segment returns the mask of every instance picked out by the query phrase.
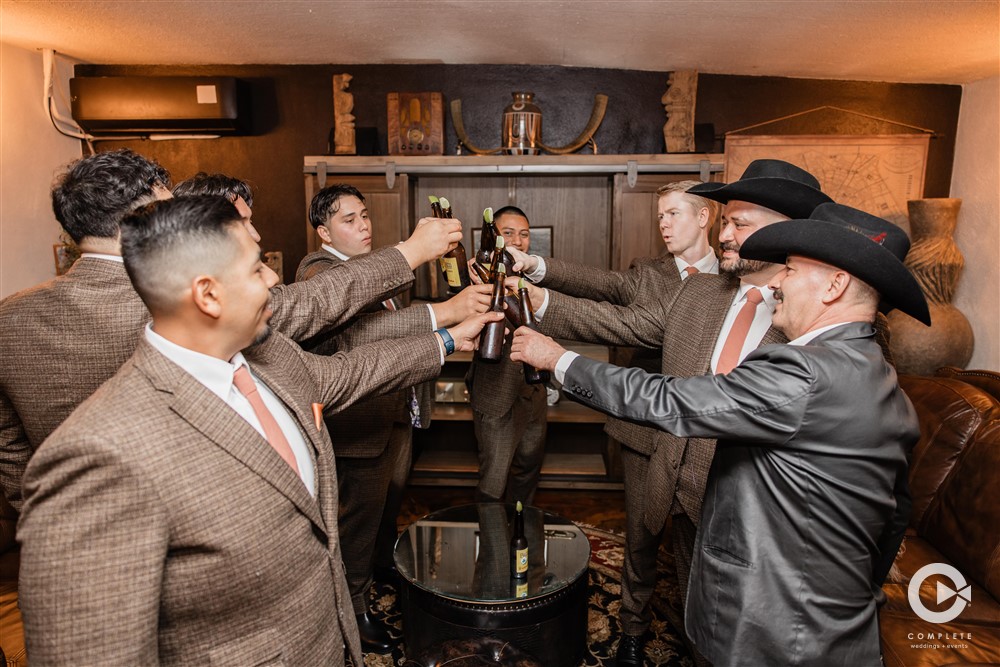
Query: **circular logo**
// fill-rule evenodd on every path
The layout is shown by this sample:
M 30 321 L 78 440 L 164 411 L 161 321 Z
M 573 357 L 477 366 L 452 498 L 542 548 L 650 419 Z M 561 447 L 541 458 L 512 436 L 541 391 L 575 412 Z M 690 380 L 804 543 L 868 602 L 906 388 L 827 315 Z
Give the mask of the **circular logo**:
M 913 576 L 908 586 L 908 601 L 915 614 L 923 620 L 932 623 L 945 623 L 956 619 L 971 601 L 971 588 L 962 574 L 953 566 L 942 563 L 931 563 L 920 568 Z M 954 588 L 950 588 L 942 582 L 937 582 L 936 599 L 938 605 L 954 597 L 956 601 L 947 609 L 936 613 L 926 608 L 920 598 L 920 587 L 929 576 L 936 574 L 951 579 Z

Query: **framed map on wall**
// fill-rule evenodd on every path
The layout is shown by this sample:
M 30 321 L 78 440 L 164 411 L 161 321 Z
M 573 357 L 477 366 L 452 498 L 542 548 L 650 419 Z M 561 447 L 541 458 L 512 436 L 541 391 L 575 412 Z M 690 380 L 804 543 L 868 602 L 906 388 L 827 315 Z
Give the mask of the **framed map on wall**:
M 819 180 L 823 191 L 836 202 L 857 208 L 895 223 L 909 233 L 906 201 L 922 198 L 930 134 L 891 134 L 887 135 L 727 135 L 725 149 L 725 182 L 737 180 L 751 161 L 762 158 L 781 159 L 807 170 Z

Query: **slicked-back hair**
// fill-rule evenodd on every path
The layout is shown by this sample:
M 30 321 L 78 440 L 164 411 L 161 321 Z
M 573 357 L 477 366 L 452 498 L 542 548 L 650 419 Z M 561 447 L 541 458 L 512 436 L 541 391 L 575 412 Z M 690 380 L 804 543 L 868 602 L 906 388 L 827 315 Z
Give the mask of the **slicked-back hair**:
M 138 207 L 152 200 L 154 186 L 170 187 L 170 174 L 159 164 L 128 149 L 122 149 L 115 151 L 98 153 L 73 162 L 55 181 L 51 194 L 53 210 L 56 218 L 70 237 L 77 243 L 86 237 L 113 238 L 117 236 L 121 219 Z
M 721 217 L 721 205 L 715 201 L 696 194 L 689 193 L 688 189 L 701 183 L 701 181 L 691 180 L 684 180 L 667 183 L 657 188 L 656 193 L 658 198 L 666 195 L 672 192 L 679 192 L 683 194 L 683 198 L 693 207 L 695 211 L 699 211 L 703 208 L 707 208 L 709 212 L 709 222 L 708 229 L 711 229 Z
M 512 205 L 508 205 L 499 209 L 493 213 L 494 220 L 498 220 L 502 215 L 512 214 L 520 216 L 529 221 L 529 227 L 530 225 L 530 221 L 522 209 Z
M 329 218 L 339 210 L 339 201 L 342 197 L 349 196 L 357 197 L 364 204 L 366 199 L 357 188 L 347 184 L 333 184 L 318 191 L 311 201 L 309 211 L 309 219 L 314 229 L 326 223 Z
M 239 212 L 227 198 L 214 195 L 193 195 L 150 203 L 124 218 L 121 223 L 121 245 L 125 268 L 136 291 L 152 314 L 173 308 L 195 275 L 214 273 L 230 263 L 237 248 L 231 232 L 242 224 Z
M 171 193 L 176 197 L 198 195 L 213 195 L 222 196 L 234 203 L 238 197 L 242 197 L 250 209 L 253 205 L 253 192 L 251 186 L 245 181 L 220 173 L 212 173 L 200 172 L 177 184 Z

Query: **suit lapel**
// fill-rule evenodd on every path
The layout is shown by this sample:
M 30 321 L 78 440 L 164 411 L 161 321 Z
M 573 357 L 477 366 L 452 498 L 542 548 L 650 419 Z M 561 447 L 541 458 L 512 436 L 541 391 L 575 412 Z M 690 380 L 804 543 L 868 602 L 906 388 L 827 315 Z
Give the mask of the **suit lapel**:
M 318 503 L 309 493 L 302 481 L 260 434 L 222 400 L 150 346 L 143 337 L 137 350 L 136 363 L 157 389 L 171 395 L 169 401 L 170 409 L 200 432 L 212 443 L 227 452 L 295 505 L 320 528 L 326 532 L 326 523 L 320 514 Z M 301 425 L 302 417 L 297 410 L 291 410 Z M 275 383 L 264 379 L 273 390 Z

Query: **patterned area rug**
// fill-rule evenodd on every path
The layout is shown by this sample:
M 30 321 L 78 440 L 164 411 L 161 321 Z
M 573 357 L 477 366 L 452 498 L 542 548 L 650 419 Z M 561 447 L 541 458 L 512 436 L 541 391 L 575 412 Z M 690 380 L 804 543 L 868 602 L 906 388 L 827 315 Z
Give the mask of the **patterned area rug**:
M 621 631 L 618 618 L 621 595 L 621 572 L 623 563 L 624 541 L 623 536 L 584 525 L 580 525 L 589 538 L 591 549 L 589 588 L 588 647 L 580 666 L 593 667 L 614 665 L 614 657 Z M 672 555 L 661 547 L 658 558 L 658 581 L 653 603 L 653 619 L 646 645 L 646 666 L 689 667 L 694 663 L 682 638 L 680 606 Z M 376 584 L 373 588 L 372 608 L 374 615 L 388 627 L 392 636 L 398 640 L 396 648 L 389 655 L 365 654 L 365 667 L 400 667 L 404 662 L 405 649 L 402 633 L 402 618 L 397 602 L 397 592 L 392 585 Z

